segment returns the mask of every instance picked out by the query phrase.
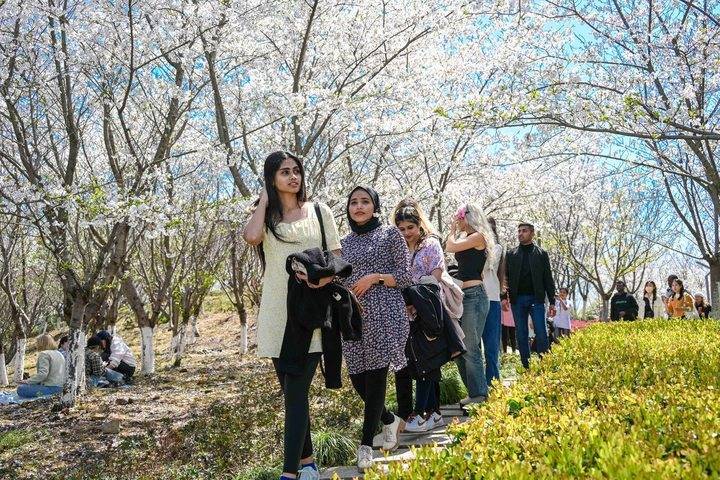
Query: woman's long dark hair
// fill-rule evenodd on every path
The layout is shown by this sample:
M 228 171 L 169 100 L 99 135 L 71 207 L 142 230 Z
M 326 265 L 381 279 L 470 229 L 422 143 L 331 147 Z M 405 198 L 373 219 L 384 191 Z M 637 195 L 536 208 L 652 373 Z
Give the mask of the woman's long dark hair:
M 277 151 L 272 153 L 265 159 L 263 173 L 264 183 L 268 197 L 268 202 L 265 213 L 264 222 L 265 228 L 278 240 L 285 243 L 293 243 L 287 241 L 277 230 L 278 224 L 282 221 L 283 215 L 282 204 L 277 190 L 274 184 L 275 176 L 281 165 L 285 160 L 292 159 L 299 168 L 301 177 L 300 182 L 300 188 L 297 194 L 297 198 L 298 204 L 306 202 L 307 198 L 305 179 L 305 172 L 302 163 L 298 157 L 286 151 Z M 266 263 L 262 242 L 256 247 L 259 257 L 264 271 Z M 259 199 L 255 204 L 259 203 Z
M 646 287 L 649 285 L 647 284 L 652 284 L 653 288 L 653 293 L 652 291 L 653 297 L 653 302 L 655 302 L 657 298 L 657 287 L 654 281 L 650 280 L 651 281 L 647 281 L 644 287 Z M 645 295 L 645 291 L 643 291 L 643 296 Z
M 428 237 L 428 233 L 423 226 L 423 222 L 416 208 L 410 205 L 401 207 L 397 210 L 394 216 L 394 222 L 396 226 L 401 222 L 406 221 L 415 224 L 418 228 L 420 235 L 416 244 L 416 248 Z
M 683 299 L 685 294 L 684 284 L 683 281 L 678 278 L 676 278 L 672 281 L 678 283 L 680 286 L 680 290 L 677 294 L 678 296 L 676 297 L 676 292 L 673 291 L 672 298 L 677 299 Z

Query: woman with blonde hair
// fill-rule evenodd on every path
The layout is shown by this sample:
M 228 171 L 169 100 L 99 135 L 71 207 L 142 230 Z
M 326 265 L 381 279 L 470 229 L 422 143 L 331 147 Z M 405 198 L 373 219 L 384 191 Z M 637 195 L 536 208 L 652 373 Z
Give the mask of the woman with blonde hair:
M 462 405 L 484 402 L 487 398 L 488 390 L 484 358 L 481 343 L 487 315 L 489 310 L 489 299 L 483 284 L 483 272 L 486 262 L 492 263 L 495 252 L 495 238 L 490 225 L 481 207 L 474 204 L 465 204 L 458 209 L 452 220 L 450 234 L 446 243 L 446 252 L 454 253 L 458 266 L 457 279 L 461 280 L 464 295 L 463 304 L 462 328 L 465 335 L 464 341 L 467 351 L 464 356 L 458 358 L 457 363 L 461 377 L 468 390 L 468 397 L 461 401 Z
M 64 384 L 66 367 L 64 355 L 58 350 L 58 346 L 53 337 L 48 334 L 42 334 L 36 338 L 36 348 L 38 352 L 38 356 L 36 364 L 36 374 L 29 378 L 20 382 L 17 389 L 17 393 L 19 397 L 29 398 L 57 394 L 61 392 Z

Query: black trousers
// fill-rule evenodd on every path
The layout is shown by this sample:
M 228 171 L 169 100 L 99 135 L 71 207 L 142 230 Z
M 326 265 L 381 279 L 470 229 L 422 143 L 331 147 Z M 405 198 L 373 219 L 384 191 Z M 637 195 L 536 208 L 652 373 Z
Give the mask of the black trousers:
M 117 367 L 113 369 L 119 373 L 123 374 L 127 383 L 133 375 L 136 369 L 136 366 L 131 366 L 122 360 Z
M 515 327 L 513 327 L 502 325 L 502 353 L 505 353 L 508 345 L 510 345 L 513 353 L 517 350 L 517 342 L 516 338 Z
M 355 390 L 363 400 L 365 404 L 361 444 L 372 447 L 373 438 L 380 421 L 387 426 L 394 421 L 394 416 L 385 407 L 385 398 L 387 386 L 387 381 L 388 367 L 378 369 L 366 371 L 358 374 L 350 375 L 351 381 Z
M 310 428 L 309 403 L 309 389 L 322 353 L 310 353 L 307 359 L 305 371 L 300 375 L 295 375 L 284 373 L 278 371 L 278 359 L 273 358 L 273 362 L 284 397 L 285 416 L 284 427 L 284 458 L 283 471 L 289 473 L 297 473 L 301 458 L 306 458 L 312 455 L 313 451 Z
M 407 367 L 395 372 L 395 381 L 396 397 L 398 405 L 397 415 L 404 420 L 407 420 L 410 414 L 414 412 L 413 401 L 413 397 L 412 378 Z M 434 382 L 434 401 L 430 403 L 434 405 L 433 411 L 440 413 L 440 382 Z

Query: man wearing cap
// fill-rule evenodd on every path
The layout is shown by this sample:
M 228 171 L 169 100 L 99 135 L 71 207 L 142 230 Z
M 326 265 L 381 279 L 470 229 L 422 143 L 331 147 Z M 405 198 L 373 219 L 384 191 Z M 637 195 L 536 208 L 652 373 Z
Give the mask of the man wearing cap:
M 548 316 L 554 316 L 555 285 L 547 252 L 534 243 L 535 230 L 533 225 L 529 223 L 520 223 L 518 227 L 518 234 L 519 246 L 509 251 L 506 257 L 506 282 L 505 289 L 509 297 L 513 315 L 515 319 L 517 341 L 523 366 L 528 369 L 530 356 L 528 316 L 531 317 L 536 337 L 537 352 L 541 355 L 549 349 L 549 342 L 546 323 L 546 301 L 548 306 Z

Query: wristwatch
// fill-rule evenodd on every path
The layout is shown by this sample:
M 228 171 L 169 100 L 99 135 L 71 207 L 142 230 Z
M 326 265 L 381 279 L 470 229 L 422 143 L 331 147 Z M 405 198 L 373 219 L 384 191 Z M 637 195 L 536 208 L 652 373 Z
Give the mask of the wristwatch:
M 383 275 L 379 275 L 379 276 L 378 284 L 382 286 L 386 285 L 385 284 L 385 281 L 383 277 L 381 276 Z

